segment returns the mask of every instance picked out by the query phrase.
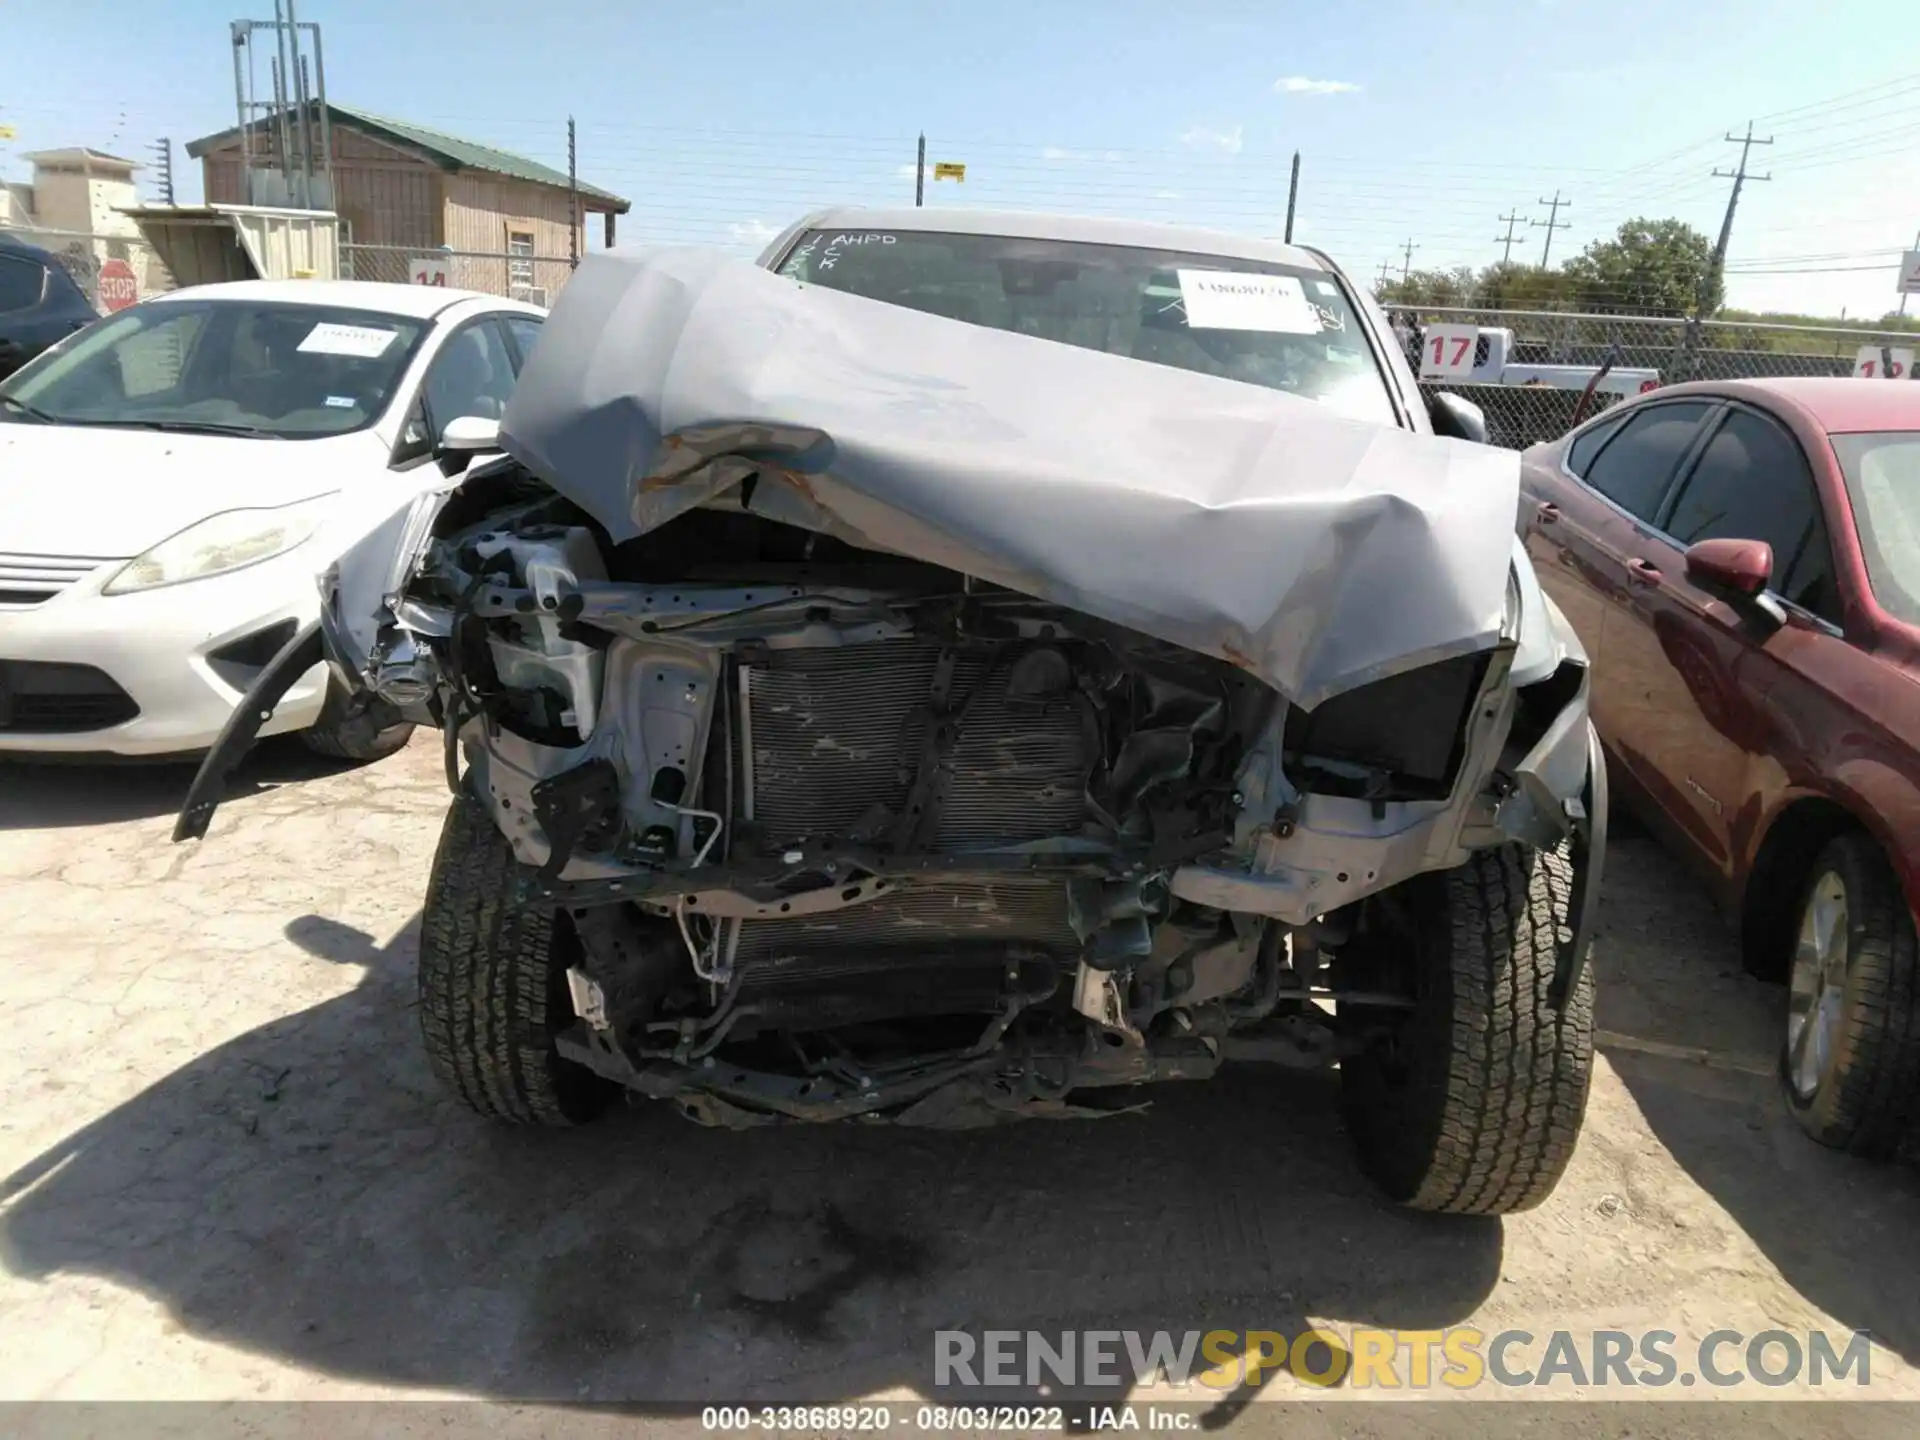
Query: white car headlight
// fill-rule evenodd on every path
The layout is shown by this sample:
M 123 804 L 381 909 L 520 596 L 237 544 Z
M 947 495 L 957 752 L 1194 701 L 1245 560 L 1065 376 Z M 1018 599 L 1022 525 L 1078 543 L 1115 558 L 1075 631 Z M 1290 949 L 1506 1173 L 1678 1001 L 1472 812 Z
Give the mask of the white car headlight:
M 211 516 L 166 539 L 130 561 L 108 582 L 101 593 L 114 596 L 223 574 L 285 553 L 311 539 L 324 518 L 324 502 L 333 497 L 326 495 L 283 507 L 230 510 Z

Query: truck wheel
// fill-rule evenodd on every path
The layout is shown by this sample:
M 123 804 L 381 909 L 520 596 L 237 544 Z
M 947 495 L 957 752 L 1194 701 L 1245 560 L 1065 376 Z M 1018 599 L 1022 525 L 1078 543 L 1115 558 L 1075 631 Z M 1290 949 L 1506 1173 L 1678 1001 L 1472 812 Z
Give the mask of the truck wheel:
M 1549 1196 L 1571 1158 L 1584 1113 L 1593 1049 L 1593 980 L 1588 968 L 1560 1011 L 1548 1001 L 1560 934 L 1569 930 L 1573 869 L 1567 855 L 1509 846 L 1477 853 L 1455 870 L 1418 876 L 1390 894 L 1374 914 L 1379 921 L 1347 948 L 1363 969 L 1417 999 L 1388 1031 L 1342 1065 L 1342 1108 L 1363 1169 L 1395 1200 L 1417 1210 L 1496 1215 L 1531 1208 Z
M 345 692 L 330 678 L 321 716 L 312 727 L 300 732 L 299 738 L 311 751 L 330 758 L 369 763 L 395 753 L 406 745 L 414 728 L 409 722 L 376 729 L 372 716 L 351 709 Z
M 1860 1155 L 1883 1158 L 1897 1149 L 1915 1110 L 1916 1089 L 1920 1086 L 1920 980 L 1914 925 L 1896 879 L 1879 849 L 1869 837 L 1855 833 L 1833 839 L 1815 860 L 1800 909 L 1792 956 L 1787 1026 L 1779 1071 L 1789 1107 L 1801 1127 L 1819 1143 Z
M 422 1034 L 431 1068 L 440 1082 L 481 1115 L 524 1124 L 565 1127 L 591 1119 L 604 1109 L 616 1091 L 611 1083 L 559 1055 L 553 1039 L 574 1020 L 565 976 L 575 942 L 570 925 L 551 907 L 513 908 L 505 898 L 521 866 L 481 805 L 462 794 L 449 807 L 430 876 L 422 918 L 418 984 Z

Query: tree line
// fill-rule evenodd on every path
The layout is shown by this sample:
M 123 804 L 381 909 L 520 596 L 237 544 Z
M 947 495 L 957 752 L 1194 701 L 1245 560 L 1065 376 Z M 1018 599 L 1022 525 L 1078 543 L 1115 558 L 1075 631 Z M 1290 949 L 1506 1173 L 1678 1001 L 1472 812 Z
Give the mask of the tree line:
M 1416 307 L 1562 311 L 1595 314 L 1684 317 L 1832 326 L 1833 318 L 1723 309 L 1724 285 L 1712 272 L 1712 245 L 1707 236 L 1680 220 L 1635 218 L 1624 223 L 1613 237 L 1596 241 L 1554 269 L 1515 262 L 1495 263 L 1477 271 L 1466 266 L 1440 270 L 1412 270 L 1403 278 L 1390 278 L 1376 284 L 1374 292 L 1381 303 Z M 1872 324 L 1881 330 L 1920 331 L 1920 319 L 1889 313 Z

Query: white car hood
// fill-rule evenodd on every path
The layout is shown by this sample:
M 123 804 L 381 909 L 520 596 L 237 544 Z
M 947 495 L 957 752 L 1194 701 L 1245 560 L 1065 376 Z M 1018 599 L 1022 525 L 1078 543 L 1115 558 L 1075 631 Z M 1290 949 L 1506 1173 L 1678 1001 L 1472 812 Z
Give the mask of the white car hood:
M 0 424 L 0 553 L 52 556 L 131 557 L 206 517 L 229 509 L 278 506 L 339 489 L 353 470 L 377 467 L 383 457 L 378 440 L 367 431 L 303 442 L 62 425 Z

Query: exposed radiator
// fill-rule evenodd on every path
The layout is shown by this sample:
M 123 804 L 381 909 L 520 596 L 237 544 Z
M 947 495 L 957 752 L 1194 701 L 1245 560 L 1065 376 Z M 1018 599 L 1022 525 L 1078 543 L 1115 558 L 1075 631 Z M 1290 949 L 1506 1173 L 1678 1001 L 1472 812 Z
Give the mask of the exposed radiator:
M 844 833 L 881 804 L 898 814 L 908 801 L 940 650 L 936 645 L 897 641 L 845 648 L 773 652 L 768 663 L 746 672 L 747 724 L 752 754 L 742 776 L 751 789 L 753 821 L 769 846 Z M 958 947 L 1023 945 L 1058 951 L 1077 950 L 1062 882 L 1014 875 L 974 881 L 906 880 L 886 897 L 818 916 L 741 923 L 733 957 L 760 983 L 830 983 L 880 963 L 904 963 Z M 973 656 L 957 661 L 949 703 L 957 711 L 984 681 L 985 689 L 961 726 L 952 754 L 954 780 L 932 842 L 936 851 L 1078 834 L 1082 824 L 1087 763 L 1079 713 L 1069 704 L 1013 708 L 1006 701 L 1008 669 Z
M 898 811 L 905 805 L 919 754 L 922 726 L 914 717 L 928 703 L 940 651 L 936 645 L 899 641 L 838 648 L 773 652 L 769 663 L 749 673 L 753 820 L 772 844 L 845 832 L 879 803 Z M 933 839 L 934 850 L 995 843 L 1014 843 L 1080 832 L 1087 765 L 1079 714 L 1069 703 L 1011 709 L 1006 700 L 1008 667 L 989 668 L 982 658 L 964 657 L 955 665 L 950 702 L 957 710 L 985 679 L 986 692 L 962 725 L 953 752 L 954 783 Z

